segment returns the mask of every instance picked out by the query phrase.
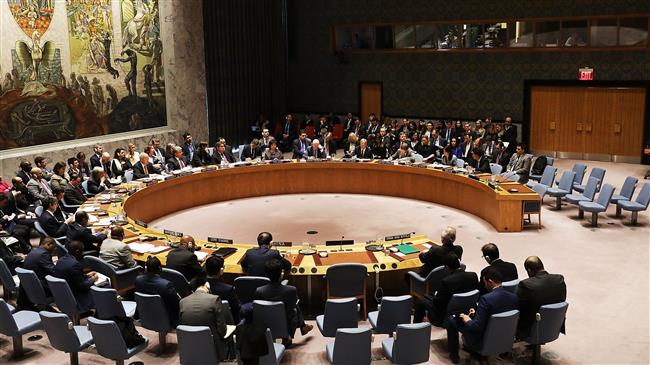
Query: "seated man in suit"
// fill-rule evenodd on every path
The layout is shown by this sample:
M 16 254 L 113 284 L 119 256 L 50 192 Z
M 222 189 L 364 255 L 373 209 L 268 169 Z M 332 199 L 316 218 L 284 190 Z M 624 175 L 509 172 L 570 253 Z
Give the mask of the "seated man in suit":
M 421 299 L 416 302 L 415 313 L 419 315 L 414 317 L 414 323 L 422 322 L 422 311 L 426 310 L 430 322 L 437 326 L 441 326 L 444 319 L 448 314 L 447 309 L 448 304 L 453 294 L 462 293 L 476 289 L 478 289 L 478 278 L 475 272 L 464 272 L 460 267 L 460 260 L 454 253 L 450 253 L 444 258 L 446 269 L 450 272 L 441 282 L 440 287 L 436 293 L 427 294 Z
M 420 269 L 419 274 L 424 277 L 425 277 L 434 269 L 440 266 L 444 265 L 444 258 L 450 253 L 455 253 L 459 260 L 462 260 L 463 248 L 459 245 L 454 245 L 456 237 L 456 231 L 454 227 L 449 226 L 442 232 L 441 237 L 442 245 L 433 245 L 425 252 L 419 253 L 419 258 L 423 265 Z
M 220 297 L 210 293 L 209 285 L 207 282 L 205 272 L 202 275 L 198 276 L 190 283 L 192 294 L 180 300 L 179 321 L 179 325 L 200 326 L 208 326 L 211 331 L 216 354 L 220 361 L 228 358 L 228 346 L 230 339 L 224 338 L 227 330 L 227 325 L 231 325 L 234 323 L 230 312 L 222 303 Z
M 266 262 L 275 259 L 279 260 L 287 276 L 291 268 L 291 263 L 287 260 L 276 250 L 269 248 L 273 238 L 269 232 L 261 232 L 257 238 L 259 248 L 252 248 L 247 250 L 241 262 L 242 269 L 246 275 L 253 276 L 266 276 Z
M 26 185 L 28 191 L 30 196 L 36 200 L 40 200 L 43 204 L 46 198 L 52 196 L 51 188 L 48 181 L 43 177 L 42 170 L 37 167 L 33 167 L 31 173 L 33 178 L 28 181 Z
M 296 329 L 300 328 L 301 335 L 305 335 L 314 328 L 312 325 L 306 324 L 302 315 L 300 308 L 297 304 L 298 298 L 296 288 L 290 285 L 282 285 L 281 281 L 283 276 L 283 264 L 278 259 L 273 259 L 265 263 L 266 272 L 271 282 L 256 289 L 255 300 L 278 301 L 282 301 L 284 305 L 289 333 L 293 337 Z M 287 342 L 291 339 L 285 339 Z
M 493 243 L 484 244 L 481 249 L 483 257 L 489 265 L 480 272 L 479 289 L 482 295 L 488 291 L 484 284 L 484 273 L 490 268 L 495 268 L 501 275 L 503 282 L 507 282 L 513 280 L 518 279 L 518 273 L 515 264 L 504 261 L 499 258 L 499 248 Z
M 270 133 L 268 129 L 263 129 L 262 132 L 262 136 L 260 140 L 259 138 L 259 147 L 262 151 L 269 147 L 270 143 L 276 139 L 270 135 Z
M 105 239 L 102 243 L 100 247 L 99 257 L 111 266 L 116 270 L 131 268 L 137 265 L 132 256 L 129 246 L 122 241 L 124 238 L 124 229 L 120 226 L 112 226 L 110 233 L 110 238 Z
M 103 146 L 99 144 L 95 144 L 93 148 L 94 153 L 93 154 L 90 158 L 90 167 L 91 169 L 95 167 L 100 166 L 101 168 L 101 157 L 103 153 Z
M 59 203 L 57 199 L 53 197 L 48 197 L 43 204 L 44 210 L 40 217 L 37 219 L 42 228 L 48 236 L 57 238 L 65 236 L 68 229 L 68 225 L 72 223 L 74 219 L 73 217 L 69 217 L 64 221 L 59 221 L 55 215 L 55 213 L 59 207 Z
M 55 276 L 66 280 L 76 300 L 80 312 L 85 312 L 95 308 L 91 294 L 90 287 L 94 285 L 98 278 L 97 274 L 92 271 L 84 274 L 82 262 L 83 258 L 84 246 L 82 242 L 78 241 L 70 241 L 66 246 L 68 253 L 60 258 L 57 262 L 55 268 Z
M 92 195 L 96 195 L 108 189 L 112 186 L 108 180 L 108 176 L 106 175 L 104 170 L 100 167 L 96 167 L 92 169 L 90 178 L 87 181 L 87 185 L 88 193 Z
M 205 269 L 210 287 L 210 292 L 215 295 L 219 296 L 223 300 L 227 300 L 229 304 L 233 319 L 235 323 L 238 323 L 240 319 L 240 307 L 241 305 L 235 291 L 234 286 L 227 283 L 223 280 L 224 258 L 218 255 L 207 257 L 205 264 Z M 252 310 L 252 305 L 248 303 L 249 310 Z
M 514 310 L 518 308 L 518 300 L 516 295 L 502 288 L 502 277 L 499 271 L 494 267 L 489 266 L 482 272 L 483 276 L 483 281 L 482 286 L 487 287 L 487 292 L 479 298 L 477 309 L 470 309 L 467 314 L 461 313 L 456 316 L 450 316 L 445 319 L 445 328 L 447 329 L 448 349 L 450 354 L 450 358 L 454 364 L 459 363 L 459 356 L 458 352 L 459 346 L 459 330 L 464 336 L 463 341 L 466 346 L 476 349 L 481 345 L 488 321 L 491 315 L 498 313 Z
M 189 163 L 186 158 L 183 154 L 183 149 L 177 145 L 173 150 L 174 156 L 167 159 L 167 169 L 170 171 L 179 170 L 184 168 L 189 165 Z
M 472 158 L 469 164 L 474 168 L 474 173 L 491 173 L 490 165 L 488 159 L 484 155 L 484 151 L 479 147 L 474 147 L 472 150 Z
M 213 156 L 215 164 L 220 165 L 227 165 L 230 163 L 234 163 L 235 159 L 232 152 L 228 151 L 224 142 L 217 142 L 215 151 Z
M 188 281 L 192 280 L 195 277 L 202 272 L 202 270 L 197 257 L 193 252 L 197 249 L 194 238 L 191 236 L 183 236 L 179 243 L 179 247 L 171 250 L 167 257 L 166 266 L 183 274 Z
M 192 158 L 191 163 L 193 167 L 198 167 L 210 165 L 213 163 L 212 157 L 207 149 L 209 143 L 205 142 L 200 142 L 197 149 L 193 154 Z
M 150 156 L 146 153 L 142 152 L 139 157 L 139 161 L 133 167 L 134 177 L 132 178 L 137 179 L 145 178 L 149 177 L 149 174 L 159 174 L 160 170 L 156 169 L 154 165 L 150 161 Z
M 434 161 L 437 156 L 437 148 L 431 144 L 428 136 L 424 135 L 421 138 L 421 142 L 418 146 L 416 152 L 423 157 L 424 161 Z
M 253 139 L 250 144 L 244 146 L 242 150 L 241 156 L 241 160 L 243 161 L 257 159 L 255 158 L 260 158 L 262 154 L 262 151 L 259 146 L 259 140 L 257 139 Z
M 301 130 L 298 138 L 293 141 L 293 154 L 292 159 L 307 159 L 309 151 L 309 146 L 311 142 L 307 137 L 306 131 Z
M 404 161 L 414 162 L 415 160 L 413 156 L 413 153 L 408 143 L 402 143 L 399 150 L 397 150 L 394 154 L 390 156 L 389 160 L 393 160 Z
M 317 139 L 315 139 L 311 142 L 311 146 L 308 151 L 308 157 L 311 159 L 319 159 L 326 158 L 327 156 L 324 150 L 322 149 L 320 145 L 320 141 Z
M 88 213 L 82 210 L 78 210 L 74 216 L 74 223 L 68 225 L 66 236 L 69 241 L 78 241 L 82 242 L 86 251 L 94 250 L 98 250 L 107 236 L 106 231 L 95 234 L 88 228 L 87 229 L 89 218 Z
M 180 297 L 173 283 L 161 277 L 162 265 L 159 259 L 154 256 L 150 256 L 145 263 L 145 273 L 138 276 L 135 281 L 135 291 L 140 293 L 152 295 L 159 295 L 164 303 L 169 319 L 171 325 L 175 327 L 178 323 L 179 311 L 179 305 Z
M 515 180 L 522 184 L 527 182 L 531 165 L 531 155 L 527 154 L 525 150 L 525 144 L 519 143 L 516 148 L 516 153 L 512 155 L 505 171 L 502 175 L 508 178 Z
M 84 194 L 83 190 L 81 186 L 82 181 L 82 177 L 80 175 L 72 174 L 70 176 L 69 183 L 65 186 L 64 191 L 64 199 L 66 204 L 71 205 L 80 205 L 86 202 L 87 199 Z
M 359 144 L 360 145 L 355 148 L 355 156 L 360 159 L 371 159 L 373 158 L 373 154 L 371 148 L 368 147 L 368 141 L 364 138 L 360 140 Z
M 517 338 L 525 338 L 530 334 L 530 330 L 534 323 L 537 312 L 542 305 L 564 302 L 566 298 L 567 291 L 563 276 L 559 274 L 550 274 L 546 271 L 540 258 L 536 256 L 530 256 L 525 260 L 524 265 L 529 278 L 521 281 L 518 286 L 517 293 L 519 300 L 520 317 L 518 323 Z
M 502 171 L 506 170 L 511 157 L 511 154 L 507 150 L 504 145 L 503 141 L 499 141 L 495 143 L 491 158 L 491 162 L 496 163 L 502 166 Z
M 51 296 L 48 284 L 45 278 L 48 275 L 55 276 L 55 266 L 52 259 L 52 255 L 56 252 L 57 246 L 53 238 L 49 237 L 41 239 L 39 246 L 28 253 L 24 260 L 22 268 L 34 271 L 45 291 L 46 296 Z M 30 302 L 21 286 L 17 300 L 18 309 L 34 310 L 36 309 L 33 303 Z

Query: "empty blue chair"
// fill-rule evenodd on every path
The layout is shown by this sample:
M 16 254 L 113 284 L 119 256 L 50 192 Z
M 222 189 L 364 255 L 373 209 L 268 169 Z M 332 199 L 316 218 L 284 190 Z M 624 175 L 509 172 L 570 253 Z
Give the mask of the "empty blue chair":
M 534 346 L 533 357 L 533 363 L 539 363 L 541 349 L 541 345 L 554 341 L 558 338 L 564 324 L 568 307 L 568 302 L 563 302 L 540 306 L 536 321 L 531 328 L 530 334 L 524 341 Z
M 43 311 L 39 313 L 41 322 L 50 342 L 51 346 L 57 350 L 69 353 L 71 365 L 76 365 L 79 363 L 78 356 L 78 352 L 82 351 L 88 347 L 93 343 L 92 335 L 86 326 L 73 325 L 66 314 Z
M 12 337 L 13 343 L 13 357 L 18 358 L 23 356 L 23 347 L 22 336 L 25 334 L 42 328 L 40 317 L 37 312 L 29 311 L 22 311 L 12 314 L 8 304 L 2 299 L 0 299 L 0 333 L 7 336 Z
M 253 322 L 262 326 L 270 329 L 273 337 L 273 339 L 279 339 L 288 340 L 292 338 L 293 334 L 289 332 L 284 305 L 284 303 L 279 301 L 275 302 L 260 300 L 255 300 L 253 303 Z
M 142 269 L 140 265 L 130 268 L 116 270 L 110 265 L 100 258 L 92 256 L 83 256 L 86 263 L 91 269 L 108 277 L 113 288 L 120 292 L 125 292 L 133 288 L 134 288 L 135 278 L 141 273 Z
M 107 320 L 113 317 L 133 317 L 136 311 L 136 302 L 123 300 L 118 301 L 116 290 L 111 288 L 102 288 L 94 286 L 91 289 L 91 293 L 95 306 L 95 316 L 98 318 Z
M 581 194 L 569 194 L 565 196 L 565 200 L 569 203 L 574 205 L 578 205 L 580 201 L 591 202 L 595 198 L 596 190 L 598 183 L 599 185 L 599 180 L 594 177 L 589 177 L 589 178 L 583 193 Z
M 483 337 L 483 341 L 480 347 L 473 347 L 464 341 L 464 345 L 483 356 L 497 355 L 511 351 L 516 333 L 519 314 L 519 310 L 513 310 L 505 312 L 499 313 L 491 315 L 487 323 Z
M 140 317 L 140 321 L 143 327 L 149 330 L 157 332 L 159 335 L 160 353 L 164 352 L 166 347 L 166 334 L 172 330 L 173 328 L 170 322 L 168 313 L 160 295 L 152 295 L 136 292 L 135 297 L 137 305 L 137 311 Z
M 327 284 L 327 299 L 334 298 L 345 298 L 354 297 L 361 301 L 363 308 L 361 319 L 366 319 L 367 311 L 366 294 L 366 278 L 368 275 L 366 266 L 359 264 L 345 263 L 343 264 L 336 264 L 331 266 L 327 269 L 325 277 Z
M 594 177 L 598 179 L 599 183 L 597 187 L 596 192 L 599 192 L 606 172 L 604 169 L 596 167 L 597 168 L 593 168 L 589 176 L 590 177 Z M 580 184 L 573 184 L 573 189 L 580 192 L 584 192 L 585 186 Z
M 516 293 L 516 290 L 520 280 L 519 279 L 515 279 L 510 281 L 504 282 L 502 283 L 502 287 L 506 290 L 512 293 Z
M 543 200 L 546 194 L 549 187 L 546 186 L 541 184 L 534 184 L 532 188 L 532 190 L 539 194 L 543 202 Z
M 381 299 L 381 303 L 378 311 L 369 312 L 368 317 L 369 321 L 375 333 L 392 335 L 398 324 L 407 324 L 411 323 L 411 319 L 412 297 L 409 295 L 405 295 L 401 296 L 385 296 Z
M 645 183 L 642 188 L 637 197 L 635 201 L 617 201 L 617 207 L 619 207 L 623 210 L 630 211 L 632 212 L 631 219 L 631 224 L 636 226 L 637 222 L 638 212 L 641 211 L 647 210 L 650 203 L 650 183 Z
M 554 158 L 549 156 L 546 156 L 547 160 L 547 165 L 549 166 L 553 166 L 554 164 Z
M 167 268 L 163 268 L 161 273 L 161 277 L 165 279 L 170 281 L 174 286 L 181 297 L 185 297 L 190 294 L 190 290 L 189 283 L 183 274 L 175 270 Z
M 21 287 L 22 287 L 26 294 L 28 299 L 35 305 L 46 306 L 50 304 L 54 301 L 53 297 L 48 297 L 40 281 L 34 272 L 34 271 L 21 268 L 16 268 L 16 272 L 19 278 Z
M 235 278 L 234 283 L 235 291 L 239 299 L 242 304 L 249 303 L 253 302 L 257 288 L 265 285 L 271 282 L 267 277 L 250 276 L 242 276 Z
M 456 167 L 461 168 L 463 168 L 465 165 L 465 161 L 463 159 L 457 158 L 456 161 Z
M 334 342 L 326 343 L 326 352 L 328 360 L 331 364 L 338 365 L 355 365 L 370 364 L 372 360 L 371 353 L 372 331 L 368 328 L 343 328 L 337 330 Z
M 417 298 L 420 298 L 429 293 L 433 293 L 438 290 L 441 282 L 449 273 L 444 266 L 438 266 L 429 272 L 426 277 L 420 276 L 417 272 L 411 271 L 408 272 L 410 285 L 410 295 Z
M 398 325 L 395 335 L 391 338 L 384 339 L 382 342 L 382 348 L 385 355 L 390 359 L 392 364 L 417 364 L 429 361 L 431 330 L 431 323 L 422 323 L 406 324 Z
M 356 298 L 341 298 L 339 299 L 329 299 L 326 301 L 324 314 L 316 316 L 316 321 L 318 329 L 324 337 L 335 337 L 337 329 L 342 328 L 358 328 L 358 303 Z
M 266 340 L 268 351 L 267 355 L 261 356 L 259 359 L 259 365 L 278 365 L 283 357 L 285 352 L 285 346 L 282 344 L 275 343 L 270 329 L 267 328 L 265 332 Z
M 213 336 L 209 327 L 205 326 L 194 326 L 180 325 L 176 327 L 180 364 L 184 365 L 217 364 L 219 361 L 214 347 Z
M 58 310 L 64 313 L 71 318 L 74 324 L 78 325 L 80 321 L 80 313 L 78 304 L 68 284 L 64 279 L 56 278 L 47 274 L 46 278 L 49 288 L 53 295 Z
M 88 320 L 88 326 L 94 340 L 98 354 L 106 358 L 116 361 L 116 365 L 124 365 L 124 360 L 128 359 L 146 348 L 148 344 L 148 340 L 145 336 L 143 343 L 131 348 L 127 348 L 117 324 L 113 321 L 107 321 L 89 317 Z
M 541 184 L 548 187 L 552 187 L 555 177 L 557 171 L 557 167 L 549 166 L 547 165 L 544 169 L 543 173 L 540 177 L 539 182 L 539 184 Z M 533 181 L 526 182 L 526 186 L 533 188 L 537 183 Z
M 479 290 L 473 290 L 466 292 L 453 294 L 447 306 L 447 313 L 450 314 L 467 313 L 470 308 L 475 308 L 478 301 L 479 295 Z
M 628 176 L 625 180 L 623 185 L 620 191 L 620 194 L 614 194 L 610 200 L 611 203 L 616 205 L 616 216 L 620 218 L 621 212 L 621 208 L 616 204 L 620 201 L 631 201 L 638 181 L 636 177 L 632 176 Z
M 586 165 L 585 165 L 581 163 L 575 163 L 572 168 L 572 170 L 574 173 L 574 177 L 572 185 L 578 185 L 582 184 L 583 179 L 585 171 L 586 171 Z M 559 182 L 556 182 L 556 185 L 559 185 Z
M 490 168 L 492 176 L 493 175 L 499 175 L 502 171 L 503 167 L 499 164 L 495 163 L 490 163 Z
M 579 208 L 579 216 L 583 217 L 585 211 L 592 213 L 592 217 L 591 222 L 592 226 L 597 226 L 598 217 L 598 213 L 606 211 L 611 199 L 615 189 L 611 184 L 605 184 L 602 189 L 596 201 L 594 202 L 580 202 L 578 206 Z
M 561 177 L 557 188 L 549 188 L 546 190 L 546 194 L 556 198 L 556 209 L 561 209 L 561 198 L 571 193 L 572 185 L 574 180 L 575 172 L 571 171 L 564 171 Z
M 3 296 L 6 301 L 14 294 L 18 292 L 18 288 L 9 268 L 4 260 L 0 259 L 0 282 L 3 287 Z

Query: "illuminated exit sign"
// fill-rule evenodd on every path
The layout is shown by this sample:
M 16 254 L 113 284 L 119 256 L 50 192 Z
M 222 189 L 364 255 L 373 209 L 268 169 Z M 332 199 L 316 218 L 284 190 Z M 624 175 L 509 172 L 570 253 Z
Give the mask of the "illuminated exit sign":
M 594 79 L 594 72 L 593 68 L 580 68 L 579 71 L 579 80 L 582 81 L 590 81 Z

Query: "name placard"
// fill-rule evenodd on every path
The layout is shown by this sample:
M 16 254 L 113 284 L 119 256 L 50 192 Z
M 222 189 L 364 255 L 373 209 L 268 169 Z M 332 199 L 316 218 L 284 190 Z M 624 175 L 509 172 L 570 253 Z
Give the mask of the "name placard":
M 175 231 L 167 230 L 166 229 L 162 232 L 166 235 L 178 237 L 182 237 L 184 233 Z
M 271 246 L 276 247 L 292 247 L 292 242 L 288 241 L 278 241 L 276 242 L 271 242 Z
M 233 244 L 233 240 L 232 239 L 228 239 L 215 237 L 209 237 L 208 236 L 207 241 L 211 243 L 228 244 Z
M 409 234 L 402 234 L 398 235 L 386 236 L 384 238 L 385 241 L 399 240 L 409 238 L 411 237 L 411 233 L 407 233 Z
M 135 224 L 136 224 L 145 228 L 148 228 L 147 222 L 146 224 L 144 221 L 136 219 L 135 221 L 134 219 Z

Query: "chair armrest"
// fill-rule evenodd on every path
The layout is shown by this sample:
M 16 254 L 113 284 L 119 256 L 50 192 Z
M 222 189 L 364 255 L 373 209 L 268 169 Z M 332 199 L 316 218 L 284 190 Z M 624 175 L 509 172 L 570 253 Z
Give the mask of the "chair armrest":
M 412 279 L 413 279 L 421 283 L 425 283 L 426 279 L 426 278 L 421 276 L 417 273 L 413 271 L 408 271 L 407 275 L 408 274 L 411 280 Z
M 125 269 L 117 270 L 116 271 L 116 276 L 128 275 L 129 274 L 136 271 L 139 273 L 144 269 L 139 265 L 133 266 L 135 267 Z
M 114 286 L 120 289 L 132 286 L 134 283 L 136 278 L 142 271 L 142 267 L 138 265 L 131 268 L 119 270 L 115 272 L 115 278 L 117 282 Z

